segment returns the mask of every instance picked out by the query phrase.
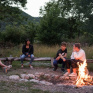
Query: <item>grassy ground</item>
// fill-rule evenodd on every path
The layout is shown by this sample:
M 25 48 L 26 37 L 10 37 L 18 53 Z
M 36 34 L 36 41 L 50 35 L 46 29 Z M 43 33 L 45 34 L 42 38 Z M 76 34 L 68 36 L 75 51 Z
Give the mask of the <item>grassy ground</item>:
M 37 84 L 38 83 L 28 82 L 12 82 L 0 81 L 0 93 L 52 93 L 52 92 L 40 90 L 41 89 L 37 89 L 33 86 Z M 54 92 L 57 93 L 67 93 L 65 92 Z
M 55 57 L 55 56 L 57 52 L 59 48 L 60 50 L 60 46 L 59 45 L 51 46 L 43 45 L 39 44 L 35 44 L 33 45 L 34 47 L 34 55 L 37 57 Z M 0 51 L 1 57 L 6 57 L 11 55 L 15 57 L 17 56 L 18 57 L 22 54 L 21 50 L 22 52 L 22 44 L 19 45 L 11 48 L 0 48 Z M 93 46 L 88 47 L 90 46 L 85 46 L 81 48 L 84 49 L 86 53 L 86 57 L 89 59 L 93 58 L 93 51 L 92 53 L 93 49 Z M 68 52 L 67 58 L 68 57 L 69 59 L 72 52 L 72 47 L 74 46 L 69 45 L 71 46 L 67 46 Z
M 48 91 L 43 91 L 39 89 L 35 89 L 32 87 L 36 84 L 35 83 L 31 82 L 6 82 L 8 81 L 4 82 L 6 81 L 1 81 L 0 84 L 0 93 L 51 93 Z

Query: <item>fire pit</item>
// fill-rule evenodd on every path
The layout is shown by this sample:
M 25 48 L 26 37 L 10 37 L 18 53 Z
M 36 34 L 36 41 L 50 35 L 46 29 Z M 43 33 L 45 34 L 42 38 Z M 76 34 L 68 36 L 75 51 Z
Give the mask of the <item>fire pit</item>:
M 78 76 L 76 81 L 76 85 L 79 86 L 89 85 L 93 85 L 93 80 L 92 76 L 90 76 L 88 71 L 87 66 L 86 60 L 81 64 L 78 63 L 79 68 L 78 71 Z

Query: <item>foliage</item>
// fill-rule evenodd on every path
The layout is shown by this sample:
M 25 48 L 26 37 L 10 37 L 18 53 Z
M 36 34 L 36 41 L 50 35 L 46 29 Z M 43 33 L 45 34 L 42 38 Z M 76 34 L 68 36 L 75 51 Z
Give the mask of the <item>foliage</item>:
M 88 32 L 88 30 L 86 30 L 86 27 L 91 23 L 93 22 L 89 20 L 91 19 L 89 18 L 93 19 L 92 15 L 93 15 L 92 11 L 93 9 L 93 1 L 91 0 L 87 1 L 87 0 L 86 1 L 82 0 L 62 0 L 54 1 L 56 0 L 51 0 L 51 1 L 47 3 L 44 7 L 45 8 L 41 8 L 40 11 L 41 16 L 43 16 L 43 18 L 41 20 L 39 28 L 38 35 L 37 33 L 39 40 L 43 43 L 50 44 L 54 44 L 59 43 L 63 40 L 65 39 L 69 39 L 73 38 L 74 39 L 75 37 L 79 37 L 84 34 L 85 31 Z M 92 25 L 91 27 L 91 31 L 90 32 L 92 31 L 93 33 L 92 29 Z M 87 23 L 88 22 L 90 23 Z M 89 27 L 88 28 L 89 30 Z
M 34 40 L 36 33 L 36 25 L 33 23 L 30 22 L 26 25 L 24 25 L 26 36 L 25 38 L 29 38 L 32 44 L 34 41 Z
M 20 43 L 21 40 L 25 38 L 22 37 L 25 37 L 25 33 L 23 29 L 24 29 L 24 28 L 20 26 L 21 27 L 17 27 L 14 25 L 15 26 L 8 25 L 10 26 L 6 26 L 6 31 L 4 31 L 2 32 L 3 36 L 3 39 L 6 43 L 8 41 L 9 43 L 9 41 L 13 43 Z
M 18 6 L 16 7 L 12 7 L 12 4 L 18 5 L 22 5 L 20 6 L 25 7 L 25 5 L 27 1 L 28 0 L 0 0 L 0 12 L 1 16 L 0 14 L 0 20 L 4 20 L 5 22 L 6 18 L 12 19 L 11 18 L 12 17 L 13 18 L 14 16 L 15 19 L 20 18 L 19 16 L 20 10 L 19 12 L 19 7 Z M 9 21 L 8 19 L 7 21 Z M 12 21 L 14 20 L 10 20 Z
M 26 19 L 22 14 L 22 10 L 21 12 L 20 7 L 25 7 L 25 6 L 27 2 L 27 0 L 0 0 L 0 29 L 3 30 L 4 30 L 7 25 L 13 25 L 15 23 L 18 25 L 22 24 Z
M 5 32 L 4 30 L 2 33 L 2 37 L 4 42 L 11 42 L 15 44 L 23 43 L 25 40 L 25 39 L 29 38 L 33 44 L 34 40 L 35 34 L 35 27 L 33 23 L 28 23 L 30 24 L 23 26 L 25 25 L 21 25 L 17 26 L 15 25 L 17 24 L 11 25 L 6 26 Z

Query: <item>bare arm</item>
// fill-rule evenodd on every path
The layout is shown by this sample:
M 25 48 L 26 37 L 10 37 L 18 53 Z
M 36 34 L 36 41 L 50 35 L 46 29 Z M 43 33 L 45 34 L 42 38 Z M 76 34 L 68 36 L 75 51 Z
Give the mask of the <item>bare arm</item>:
M 63 61 L 67 61 L 66 60 L 64 57 L 68 56 L 67 55 L 67 52 L 63 57 L 60 53 L 59 55 L 61 59 L 63 59 Z

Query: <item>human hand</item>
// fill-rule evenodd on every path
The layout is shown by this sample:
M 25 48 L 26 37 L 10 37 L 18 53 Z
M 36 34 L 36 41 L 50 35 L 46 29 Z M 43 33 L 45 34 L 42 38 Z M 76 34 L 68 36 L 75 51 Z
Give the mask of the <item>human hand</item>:
M 66 61 L 65 57 L 64 59 L 63 57 L 63 61 Z
M 62 56 L 60 52 L 59 55 L 60 56 Z
M 30 57 L 30 55 L 27 56 Z
M 60 59 L 60 56 L 59 56 L 55 59 L 58 60 Z
M 63 57 L 61 53 L 59 53 L 60 58 L 63 59 Z
M 25 54 L 28 55 L 28 53 Z

